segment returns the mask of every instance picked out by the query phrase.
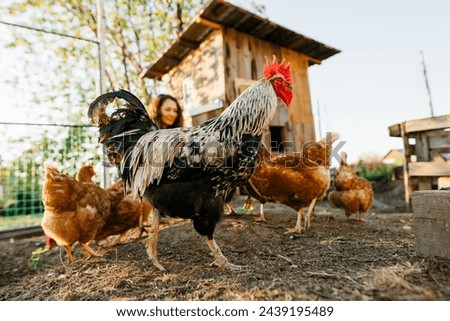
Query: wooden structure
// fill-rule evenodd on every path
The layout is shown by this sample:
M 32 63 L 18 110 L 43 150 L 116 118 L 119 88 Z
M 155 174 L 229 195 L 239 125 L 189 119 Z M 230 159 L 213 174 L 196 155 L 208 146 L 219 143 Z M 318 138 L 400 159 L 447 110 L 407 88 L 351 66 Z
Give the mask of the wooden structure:
M 391 149 L 384 157 L 383 155 L 382 161 L 384 164 L 394 166 L 403 166 L 404 164 L 404 154 L 402 150 L 400 149 Z
M 244 90 L 253 82 L 262 77 L 265 62 L 264 55 L 271 59 L 273 54 L 290 62 L 293 73 L 292 78 L 294 89 L 294 96 L 290 108 L 279 108 L 270 126 L 271 138 L 265 137 L 266 142 L 275 141 L 275 145 L 281 142 L 290 142 L 293 151 L 298 150 L 307 141 L 315 139 L 315 129 L 312 111 L 307 67 L 319 63 L 340 51 L 278 25 L 222 0 L 212 0 L 204 8 L 178 36 L 175 40 L 151 66 L 140 76 L 162 80 L 166 83 L 168 91 L 182 102 L 187 125 L 196 125 L 218 115 Z
M 438 190 L 434 191 L 417 191 L 412 194 L 412 201 L 414 225 L 415 245 L 417 253 L 422 256 L 438 256 L 450 258 L 450 191 L 444 190 Z
M 405 200 L 409 210 L 411 208 L 411 196 L 414 191 L 419 190 L 430 190 L 438 188 L 438 178 L 443 177 L 450 176 L 450 115 L 413 120 L 390 126 L 389 131 L 390 136 L 397 137 L 401 137 L 403 141 L 405 161 L 404 168 L 405 194 Z

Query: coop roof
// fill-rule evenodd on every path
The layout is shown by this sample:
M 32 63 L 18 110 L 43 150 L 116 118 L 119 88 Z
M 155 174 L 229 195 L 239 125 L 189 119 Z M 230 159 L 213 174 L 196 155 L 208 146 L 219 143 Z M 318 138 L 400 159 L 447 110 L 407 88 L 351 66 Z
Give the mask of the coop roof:
M 319 63 L 323 60 L 328 58 L 340 52 L 340 50 L 331 47 L 300 34 L 247 11 L 223 0 L 212 0 L 205 7 L 179 35 L 160 57 L 155 60 L 148 69 L 139 76 L 143 77 L 160 79 L 165 74 L 180 63 L 190 52 L 198 48 L 205 38 L 214 30 L 221 26 L 230 27 L 242 32 L 263 40 L 298 52 L 307 55 L 310 59 L 310 65 Z

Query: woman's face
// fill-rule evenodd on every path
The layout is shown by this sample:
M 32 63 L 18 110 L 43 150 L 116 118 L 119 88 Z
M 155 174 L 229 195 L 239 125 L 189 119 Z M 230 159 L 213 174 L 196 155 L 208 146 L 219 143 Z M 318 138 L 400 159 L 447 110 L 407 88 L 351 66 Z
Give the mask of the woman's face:
M 178 109 L 176 104 L 174 100 L 173 100 L 169 98 L 165 100 L 161 106 L 161 126 L 162 128 L 166 128 L 169 126 L 173 125 L 178 115 Z

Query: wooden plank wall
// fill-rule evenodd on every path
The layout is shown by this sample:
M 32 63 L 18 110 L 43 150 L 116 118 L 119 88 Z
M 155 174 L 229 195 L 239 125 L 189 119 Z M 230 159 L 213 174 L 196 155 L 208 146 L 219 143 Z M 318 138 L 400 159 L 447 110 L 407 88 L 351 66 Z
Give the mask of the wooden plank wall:
M 221 30 L 216 30 L 202 43 L 198 49 L 193 51 L 192 54 L 187 57 L 175 68 L 163 78 L 170 94 L 174 95 L 182 104 L 184 109 L 183 98 L 183 82 L 186 78 L 191 77 L 195 87 L 196 107 L 199 107 L 213 103 L 216 99 L 224 101 L 225 83 L 223 56 L 223 42 Z M 192 124 L 193 125 L 201 123 L 221 112 L 221 110 L 197 116 Z
M 288 140 L 293 139 L 294 143 L 294 150 L 298 151 L 305 142 L 315 140 L 315 129 L 311 103 L 308 74 L 308 57 L 291 50 L 283 48 L 273 44 L 239 32 L 232 28 L 224 28 L 224 48 L 225 92 L 225 102 L 226 106 L 232 102 L 238 95 L 234 81 L 239 78 L 257 80 L 263 76 L 263 70 L 265 63 L 265 56 L 271 59 L 274 53 L 279 59 L 284 58 L 291 63 L 294 94 L 292 102 L 288 109 L 289 125 L 285 127 L 284 134 Z M 284 115 L 280 114 L 275 116 L 276 119 L 285 119 Z
M 281 54 L 291 63 L 291 68 L 294 72 L 292 74 L 293 90 L 294 94 L 291 106 L 288 109 L 289 120 L 292 125 L 292 129 L 296 148 L 299 151 L 298 147 L 309 141 L 316 140 L 314 120 L 312 110 L 308 72 L 308 57 L 291 50 L 282 48 Z

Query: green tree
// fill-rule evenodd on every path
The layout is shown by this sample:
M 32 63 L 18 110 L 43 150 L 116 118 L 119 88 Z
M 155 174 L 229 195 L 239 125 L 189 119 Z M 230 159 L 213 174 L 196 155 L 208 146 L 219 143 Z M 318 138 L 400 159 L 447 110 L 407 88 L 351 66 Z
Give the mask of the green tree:
M 105 19 L 106 75 L 106 91 L 121 88 L 128 89 L 136 93 L 146 104 L 157 91 L 159 85 L 153 81 L 142 80 L 139 76 L 173 39 L 181 29 L 198 11 L 203 1 L 199 0 L 109 0 L 104 2 Z M 98 52 L 96 43 L 69 38 L 63 38 L 56 35 L 10 27 L 11 31 L 7 46 L 11 48 L 24 47 L 29 57 L 39 57 L 40 62 L 29 62 L 29 68 L 25 68 L 24 73 L 17 77 L 30 79 L 34 86 L 23 85 L 23 91 L 28 91 L 31 87 L 33 108 L 46 104 L 45 109 L 49 111 L 47 119 L 54 122 L 67 121 L 74 123 L 85 122 L 86 105 L 95 95 L 95 83 L 98 76 Z M 97 40 L 97 14 L 96 1 L 80 0 L 50 1 L 30 0 L 4 1 L 0 8 L 1 18 L 19 24 L 93 40 Z M 34 75 L 45 69 L 47 76 L 44 81 L 39 81 Z

